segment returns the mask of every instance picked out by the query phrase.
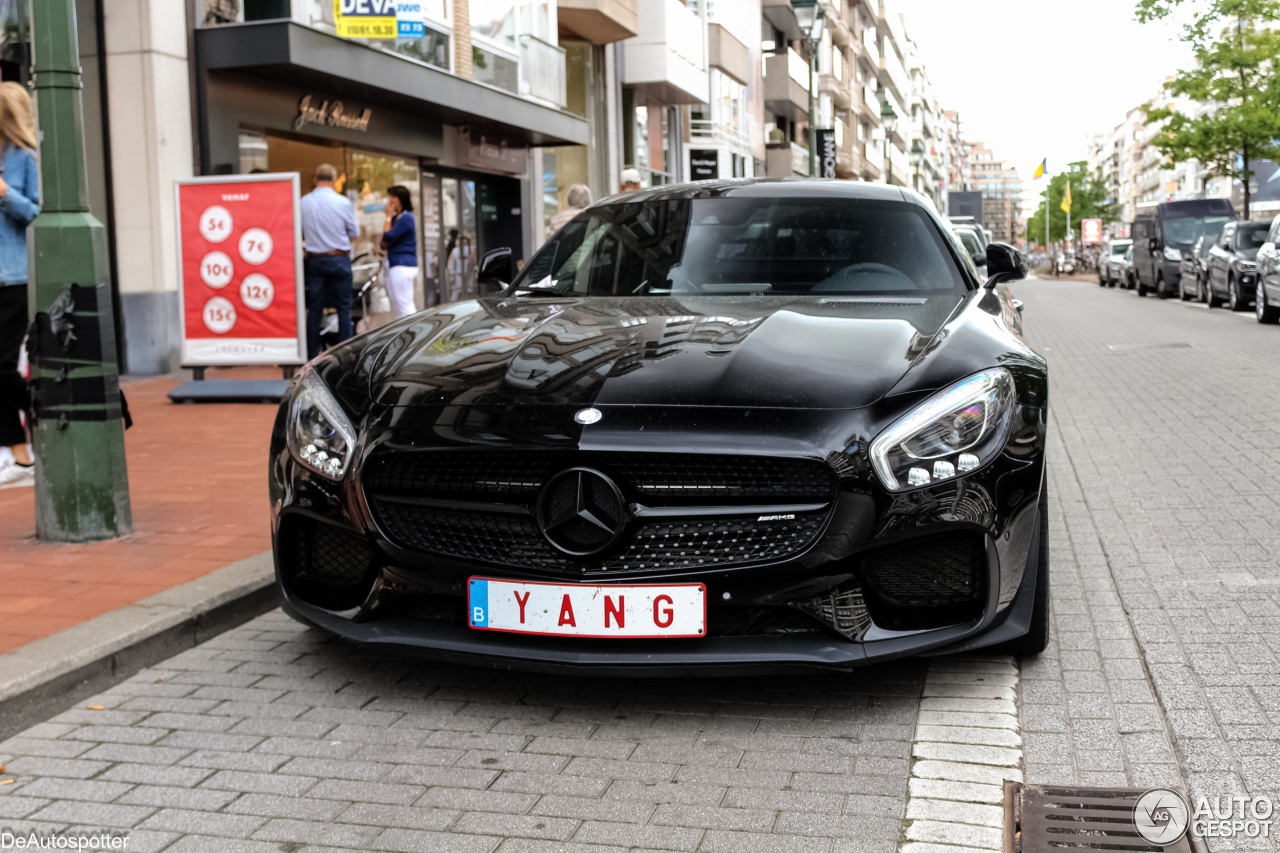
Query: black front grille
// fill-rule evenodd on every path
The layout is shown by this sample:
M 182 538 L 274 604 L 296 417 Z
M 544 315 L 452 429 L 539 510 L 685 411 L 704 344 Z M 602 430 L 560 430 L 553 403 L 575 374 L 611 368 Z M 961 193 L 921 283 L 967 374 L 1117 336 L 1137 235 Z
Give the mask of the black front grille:
M 711 568 L 773 561 L 791 556 L 813 543 L 827 516 L 826 510 L 799 515 L 794 521 L 757 522 L 755 517 L 730 519 L 685 519 L 640 525 L 617 554 L 596 560 L 584 561 L 570 558 L 550 547 L 536 528 L 532 518 L 420 506 L 378 500 L 378 514 L 390 537 L 406 548 L 480 563 L 570 574 L 616 573 Z
M 764 563 L 793 557 L 813 544 L 825 523 L 838 485 L 834 472 L 822 461 L 768 457 L 642 453 L 584 453 L 561 451 L 447 450 L 411 453 L 387 451 L 371 460 L 364 477 L 370 504 L 389 537 L 402 548 L 466 561 L 574 576 L 713 568 Z M 648 508 L 743 506 L 743 515 L 700 516 L 696 510 L 673 517 L 633 518 L 615 546 L 589 559 L 568 556 L 548 543 L 535 522 L 538 498 L 545 484 L 559 473 L 576 466 L 588 467 L 609 476 L 622 490 L 626 501 Z M 761 522 L 761 506 L 808 505 L 810 509 L 783 513 L 793 517 Z
M 420 495 L 437 494 L 473 497 L 498 496 L 507 499 L 533 496 L 553 474 L 576 465 L 596 466 L 630 486 L 638 497 L 691 498 L 700 503 L 710 503 L 709 499 L 745 499 L 768 502 L 798 502 L 830 499 L 836 486 L 833 473 L 827 464 L 811 460 L 714 455 L 617 453 L 613 454 L 586 454 L 562 451 L 459 450 L 417 453 L 386 453 L 371 460 L 365 479 L 370 491 Z
M 359 606 L 367 597 L 377 572 L 376 554 L 366 540 L 356 533 L 303 516 L 291 516 L 282 521 L 280 560 L 285 581 L 292 593 L 308 603 L 331 610 L 343 610 Z
M 980 618 L 986 602 L 988 587 L 988 565 L 983 539 L 975 533 L 950 533 L 898 544 L 872 554 L 862 561 L 861 570 L 865 597 L 873 621 L 879 626 L 893 630 L 921 630 L 962 623 Z

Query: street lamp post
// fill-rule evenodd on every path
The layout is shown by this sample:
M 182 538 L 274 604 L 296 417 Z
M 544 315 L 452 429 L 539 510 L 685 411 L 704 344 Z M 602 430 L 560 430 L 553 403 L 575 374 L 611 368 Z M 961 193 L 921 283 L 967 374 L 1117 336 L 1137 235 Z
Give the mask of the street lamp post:
M 83 133 L 82 78 L 76 27 L 76 0 L 39 0 L 32 4 L 33 73 L 40 134 L 40 163 L 43 210 L 32 225 L 32 269 L 29 298 L 34 312 L 50 312 L 56 300 L 61 310 L 56 329 L 47 321 L 32 344 L 33 406 L 36 415 L 32 433 L 37 459 L 36 528 L 39 539 L 72 542 L 106 539 L 129 533 L 132 523 L 126 471 L 122 419 L 105 228 L 88 209 Z
M 795 2 L 794 8 L 798 24 L 804 32 L 808 57 L 808 172 L 811 177 L 816 174 L 816 142 L 815 97 L 815 70 L 817 49 L 825 23 L 823 10 L 817 0 L 810 0 L 806 2 Z
M 898 118 L 897 114 L 886 96 L 882 102 L 882 109 L 881 113 L 882 123 L 885 130 L 885 164 L 886 184 L 892 184 L 892 166 L 890 154 L 891 138 L 896 131 Z
M 925 154 L 924 148 L 920 139 L 914 139 L 912 145 L 910 155 L 910 159 L 913 169 L 913 179 L 914 189 L 923 193 L 921 177 L 921 167 Z

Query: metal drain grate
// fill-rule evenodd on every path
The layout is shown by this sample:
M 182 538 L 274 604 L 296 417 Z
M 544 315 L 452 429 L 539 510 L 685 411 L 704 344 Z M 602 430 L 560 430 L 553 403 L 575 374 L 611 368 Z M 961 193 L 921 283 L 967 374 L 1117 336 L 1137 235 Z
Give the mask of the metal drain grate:
M 1133 820 L 1134 805 L 1146 791 L 1129 789 L 1030 785 L 1005 782 L 1005 853 L 1041 853 L 1058 850 L 1101 850 L 1158 853 L 1194 853 L 1186 837 L 1171 845 L 1161 846 L 1145 841 L 1138 833 Z

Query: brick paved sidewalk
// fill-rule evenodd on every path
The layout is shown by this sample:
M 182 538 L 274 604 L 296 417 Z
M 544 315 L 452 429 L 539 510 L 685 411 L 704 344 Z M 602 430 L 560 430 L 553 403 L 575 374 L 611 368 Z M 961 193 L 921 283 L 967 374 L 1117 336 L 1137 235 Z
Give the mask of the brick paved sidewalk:
M 176 377 L 125 381 L 123 385 L 135 424 L 126 434 L 126 450 L 135 532 L 117 541 L 87 544 L 49 544 L 35 540 L 34 489 L 0 490 L 0 624 L 0 654 L 203 575 L 270 548 L 265 458 L 275 406 L 259 404 L 173 405 L 165 395 L 182 380 Z M 259 369 L 217 371 L 224 378 L 276 378 L 278 371 Z

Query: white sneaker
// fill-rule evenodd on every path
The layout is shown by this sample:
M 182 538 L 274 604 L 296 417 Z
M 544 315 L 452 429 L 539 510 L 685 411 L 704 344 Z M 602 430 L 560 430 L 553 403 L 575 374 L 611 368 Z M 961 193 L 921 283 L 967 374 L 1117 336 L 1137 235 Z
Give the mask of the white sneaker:
M 34 487 L 34 476 L 35 466 L 22 466 L 11 460 L 0 466 L 0 489 L 27 487 Z

